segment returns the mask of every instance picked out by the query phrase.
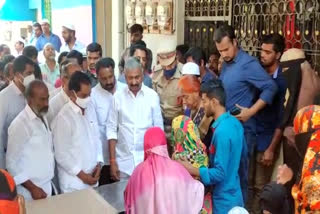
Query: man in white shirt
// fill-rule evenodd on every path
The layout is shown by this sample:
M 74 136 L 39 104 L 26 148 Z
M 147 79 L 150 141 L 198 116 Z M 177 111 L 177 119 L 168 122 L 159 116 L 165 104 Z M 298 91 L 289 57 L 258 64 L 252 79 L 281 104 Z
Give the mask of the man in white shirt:
M 62 36 L 65 42 L 65 43 L 60 49 L 60 53 L 65 52 L 69 52 L 72 50 L 76 50 L 80 52 L 86 51 L 85 50 L 85 45 L 84 45 L 76 39 L 75 34 L 76 34 L 74 25 L 70 24 L 66 24 L 62 26 Z
M 142 84 L 143 80 L 143 69 L 139 61 L 135 57 L 131 57 L 126 61 L 124 70 L 127 86 L 123 89 L 118 91 L 114 94 L 112 106 L 109 115 L 107 125 L 107 137 L 109 141 L 110 159 L 110 169 L 111 179 L 116 180 L 126 179 L 130 176 L 137 165 L 143 161 L 144 157 L 144 136 L 145 132 L 148 128 L 157 126 L 163 129 L 163 119 L 161 113 L 159 97 L 155 91 Z
M 60 77 L 62 81 L 62 85 L 61 89 L 55 96 L 50 99 L 49 110 L 47 118 L 48 118 L 49 125 L 52 127 L 52 123 L 59 112 L 65 104 L 69 102 L 69 98 L 70 92 L 68 88 L 69 78 L 70 80 L 71 75 L 77 71 L 81 71 L 81 67 L 76 63 L 72 60 L 67 59 L 62 63 Z
M 98 83 L 92 90 L 91 96 L 93 105 L 97 114 L 100 135 L 100 139 L 102 143 L 103 154 L 105 166 L 103 166 L 100 179 L 99 181 L 99 185 L 110 183 L 112 181 L 109 181 L 110 177 L 109 172 L 110 174 L 109 152 L 109 148 L 107 138 L 106 128 L 106 124 L 108 116 L 112 102 L 113 96 L 115 92 L 122 89 L 126 87 L 126 85 L 120 82 L 116 81 L 114 73 L 115 64 L 113 58 L 101 58 L 96 64 L 96 71 L 98 79 Z
M 89 107 L 90 101 L 91 86 L 89 77 L 84 73 L 76 71 L 71 77 L 69 81 L 70 100 L 61 110 L 57 116 L 53 125 L 53 139 L 55 155 L 58 168 L 58 173 L 60 188 L 62 193 L 70 192 L 87 188 L 91 186 L 96 186 L 100 176 L 101 169 L 101 165 L 103 161 L 101 143 L 99 137 L 96 121 L 94 109 Z
M 35 200 L 45 198 L 52 195 L 52 188 L 51 181 L 54 175 L 54 158 L 51 132 L 48 125 L 45 115 L 48 111 L 48 105 L 49 93 L 45 83 L 39 80 L 33 80 L 26 89 L 26 97 L 28 103 L 24 109 L 14 120 L 11 124 L 8 130 L 8 147 L 6 157 L 6 165 L 9 172 L 14 178 L 17 188 L 18 193 L 24 196 L 25 200 Z
M 14 60 L 13 65 L 14 78 L 10 85 L 0 92 L 0 168 L 5 168 L 5 153 L 7 145 L 8 129 L 11 123 L 14 119 L 24 108 L 26 104 L 25 98 L 23 94 L 25 90 L 25 88 L 29 83 L 35 79 L 34 72 L 34 64 L 32 60 L 25 56 L 19 56 Z
M 54 86 L 56 82 L 56 81 L 59 77 L 60 76 L 59 65 L 55 59 L 56 55 L 54 47 L 51 43 L 47 43 L 44 47 L 43 52 L 43 54 L 45 58 L 45 62 L 41 64 L 40 65 L 41 72 L 42 74 L 43 80 Z

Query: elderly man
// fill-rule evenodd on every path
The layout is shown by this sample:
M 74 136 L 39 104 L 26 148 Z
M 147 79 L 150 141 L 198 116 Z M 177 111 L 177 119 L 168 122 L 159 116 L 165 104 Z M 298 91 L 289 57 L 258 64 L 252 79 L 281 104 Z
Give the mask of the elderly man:
M 85 46 L 80 42 L 76 39 L 75 35 L 76 33 L 74 25 L 70 24 L 66 24 L 62 26 L 62 36 L 65 42 L 65 44 L 61 47 L 60 52 L 60 53 L 65 52 L 69 52 L 72 50 L 76 50 L 80 52 L 82 52 L 85 48 Z
M 67 59 L 62 63 L 62 67 L 60 77 L 62 81 L 62 86 L 60 90 L 55 96 L 50 99 L 50 105 L 48 116 L 48 121 L 50 126 L 52 126 L 52 123 L 54 119 L 65 104 L 69 102 L 70 90 L 69 92 L 68 86 L 71 75 L 77 71 L 81 71 L 81 67 L 76 63 L 72 60 Z
M 144 71 L 144 77 L 143 84 L 149 87 L 150 88 L 152 88 L 152 80 L 149 75 L 149 71 L 147 67 L 148 57 L 148 50 L 144 45 L 136 44 L 137 45 L 132 45 L 130 49 L 130 56 L 133 56 L 139 59 Z M 121 82 L 126 83 L 125 76 L 123 72 L 119 78 L 120 83 Z
M 115 64 L 112 58 L 102 58 L 97 62 L 96 66 L 96 70 L 99 83 L 92 89 L 91 98 L 92 96 L 92 102 L 97 114 L 100 135 L 100 139 L 102 143 L 104 162 L 106 164 L 102 169 L 101 177 L 99 183 L 100 185 L 108 183 L 110 178 L 109 174 L 110 170 L 109 155 L 109 148 L 107 138 L 107 131 L 106 122 L 107 122 L 112 103 L 113 95 L 118 91 L 120 91 L 127 86 L 120 82 L 116 81 L 114 72 Z
M 51 43 L 47 43 L 44 47 L 43 52 L 43 54 L 45 58 L 45 63 L 41 64 L 40 67 L 43 78 L 43 80 L 47 82 L 52 85 L 55 85 L 56 80 L 59 78 L 60 74 L 59 68 L 59 64 L 56 61 L 55 56 L 56 56 L 54 47 Z
M 159 61 L 162 68 L 161 70 L 155 72 L 152 78 L 152 84 L 153 84 L 152 88 L 156 91 L 160 98 L 160 102 L 162 114 L 164 119 L 165 130 L 168 142 L 169 142 L 171 134 L 171 126 L 173 118 L 183 114 L 182 100 L 178 99 L 181 94 L 178 85 L 178 83 L 182 75 L 181 73 L 183 64 L 177 62 L 175 49 L 170 50 L 159 51 L 158 56 Z
M 132 173 L 135 167 L 142 162 L 144 157 L 143 140 L 145 132 L 148 128 L 157 126 L 158 127 L 163 128 L 163 121 L 160 108 L 159 96 L 151 89 L 142 84 L 143 80 L 143 70 L 141 64 L 136 58 L 130 57 L 125 64 L 125 75 L 128 86 L 123 89 L 116 92 L 113 98 L 113 103 L 109 115 L 107 126 L 107 137 L 109 141 L 110 163 L 110 167 L 111 178 L 114 180 L 119 180 L 128 178 Z
M 84 73 L 77 71 L 70 78 L 68 86 L 70 93 L 70 101 L 62 107 L 53 124 L 53 139 L 55 156 L 57 164 L 60 188 L 62 193 L 70 192 L 96 186 L 100 176 L 101 170 L 101 166 L 103 162 L 101 143 L 99 138 L 96 115 L 94 109 L 90 107 L 90 101 L 91 85 L 89 77 Z
M 10 84 L 10 85 L 0 92 L 0 168 L 5 168 L 5 152 L 7 144 L 7 138 L 8 128 L 17 115 L 24 109 L 26 103 L 24 95 L 25 89 L 31 81 L 35 80 L 34 71 L 34 64 L 32 60 L 27 57 L 23 56 L 19 56 L 14 60 L 13 64 L 14 80 Z
M 26 200 L 35 200 L 45 198 L 52 195 L 52 188 L 51 181 L 54 175 L 54 158 L 51 132 L 47 121 L 45 115 L 48 111 L 48 104 L 49 94 L 48 89 L 43 81 L 35 80 L 30 83 L 26 91 L 27 104 L 23 111 L 19 114 L 11 124 L 8 131 L 8 146 L 6 160 L 6 164 L 8 171 L 12 174 L 17 185 L 17 189 L 18 193 L 23 195 Z
M 49 43 L 53 44 L 55 51 L 56 49 L 59 53 L 60 52 L 61 42 L 59 37 L 51 32 L 50 27 L 49 21 L 46 19 L 45 19 L 41 21 L 41 25 L 43 33 L 38 39 L 36 45 L 37 50 L 39 51 L 43 50 L 44 46 L 48 43 Z

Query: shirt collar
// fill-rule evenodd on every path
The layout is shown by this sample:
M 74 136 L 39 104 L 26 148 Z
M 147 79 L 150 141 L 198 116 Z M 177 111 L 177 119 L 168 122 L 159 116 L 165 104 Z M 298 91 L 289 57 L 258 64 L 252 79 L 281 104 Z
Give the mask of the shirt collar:
M 183 64 L 182 66 L 182 64 L 178 62 L 177 65 L 176 71 L 175 72 L 172 78 L 170 79 L 180 79 L 182 75 L 181 71 L 182 69 Z
M 238 52 L 236 56 L 235 57 L 232 62 L 237 63 L 241 57 L 241 55 L 245 52 L 240 48 L 238 48 Z
M 276 79 L 278 76 L 279 71 L 279 67 L 277 67 L 277 68 L 273 75 L 272 74 L 273 79 Z
M 29 105 L 27 104 L 25 108 L 25 110 L 30 120 L 33 120 L 37 118 L 37 116 L 33 111 Z
M 56 64 L 54 70 L 59 70 L 59 65 L 56 61 Z M 48 70 L 50 70 L 48 66 L 46 60 L 44 64 Z
M 78 106 L 75 104 L 74 103 L 71 99 L 69 102 L 69 104 L 70 106 L 75 113 L 80 114 L 82 115 L 82 111 L 79 106 Z
M 107 90 L 106 90 L 102 87 L 100 82 L 99 81 L 97 85 L 98 89 L 99 90 L 104 93 L 107 93 L 109 95 L 114 95 L 111 93 Z M 115 85 L 116 91 L 115 89 L 115 93 L 118 89 L 117 84 L 118 86 L 118 81 L 116 81 Z
M 143 96 L 145 93 L 145 89 L 146 91 L 145 87 L 146 87 L 142 82 L 142 84 L 141 88 L 137 94 L 137 96 L 141 93 Z M 129 94 L 134 96 L 134 95 L 130 90 L 128 85 L 126 88 L 126 92 Z
M 21 91 L 14 82 L 14 81 L 11 82 L 12 86 L 12 87 L 15 92 L 16 93 L 18 94 L 16 95 L 22 95 L 22 92 Z
M 64 43 L 64 47 L 67 47 L 69 51 L 73 50 L 80 45 L 79 41 L 76 39 L 74 44 L 72 48 L 73 49 L 70 49 L 68 44 L 66 43 Z
M 70 98 L 69 97 L 66 93 L 62 87 L 61 90 L 62 96 L 65 101 L 69 101 Z
M 41 36 L 41 37 L 46 38 L 45 34 L 43 33 Z M 51 31 L 49 37 L 51 37 L 53 35 Z
M 217 120 L 215 120 L 215 121 L 212 126 L 214 127 L 212 128 L 216 128 L 220 123 L 222 121 L 230 116 L 230 113 L 228 112 L 226 112 L 224 113 L 217 118 Z

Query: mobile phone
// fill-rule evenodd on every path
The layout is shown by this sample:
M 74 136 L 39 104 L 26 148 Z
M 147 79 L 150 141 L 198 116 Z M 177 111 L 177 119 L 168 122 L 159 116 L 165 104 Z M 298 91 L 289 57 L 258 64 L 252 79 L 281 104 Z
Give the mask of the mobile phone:
M 235 116 L 241 113 L 241 109 L 235 106 L 230 110 L 230 114 Z

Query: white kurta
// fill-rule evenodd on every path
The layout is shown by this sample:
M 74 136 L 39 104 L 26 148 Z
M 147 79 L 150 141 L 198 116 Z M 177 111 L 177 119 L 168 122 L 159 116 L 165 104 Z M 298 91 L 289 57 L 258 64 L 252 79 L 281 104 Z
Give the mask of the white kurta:
M 159 97 L 155 91 L 143 85 L 141 89 L 136 96 L 131 92 L 127 86 L 123 89 L 116 92 L 113 98 L 113 103 L 110 110 L 107 125 L 107 136 L 108 140 L 113 139 L 117 139 L 116 150 L 116 157 L 119 169 L 122 172 L 131 175 L 136 166 L 144 160 L 144 135 L 147 129 L 151 127 L 159 127 L 163 129 L 163 120 L 160 107 Z
M 24 96 L 20 90 L 15 84 L 14 82 L 11 82 L 9 86 L 0 92 L 0 168 L 5 168 L 5 151 L 7 146 L 8 138 L 8 128 L 13 120 L 14 120 L 19 113 L 23 110 L 26 105 L 25 97 Z
M 93 105 L 97 114 L 98 123 L 99 127 L 100 139 L 102 143 L 103 155 L 105 164 L 109 166 L 109 148 L 107 140 L 107 131 L 106 133 L 107 128 L 106 126 L 107 120 L 111 105 L 112 105 L 113 94 L 106 90 L 101 87 L 100 83 L 99 83 L 92 89 L 91 96 Z M 126 85 L 120 82 L 116 82 L 116 91 L 120 90 L 126 87 Z
M 50 99 L 49 104 L 49 109 L 48 116 L 47 116 L 50 127 L 52 127 L 52 123 L 64 105 L 70 101 L 69 97 L 68 96 L 62 88 L 59 93 L 54 96 L 54 97 Z
M 55 156 L 58 168 L 58 174 L 60 186 L 62 193 L 70 192 L 83 189 L 90 187 L 89 185 L 83 183 L 76 175 L 82 170 L 86 173 L 92 173 L 94 168 L 99 162 L 103 162 L 101 143 L 99 137 L 97 122 L 95 119 L 95 113 L 93 107 L 88 107 L 85 112 L 85 115 L 82 115 L 81 109 L 70 100 L 61 110 L 56 118 L 52 128 L 53 128 L 53 137 Z
M 18 193 L 23 195 L 26 200 L 32 200 L 31 193 L 20 184 L 30 180 L 36 185 L 41 188 L 46 192 L 47 196 L 51 196 L 52 190 L 51 181 L 54 175 L 54 155 L 53 151 L 52 136 L 46 119 L 44 116 L 43 121 L 35 115 L 28 104 L 23 111 L 17 116 L 11 124 L 8 131 L 8 147 L 6 157 L 6 165 L 9 172 L 13 176 L 17 186 Z

